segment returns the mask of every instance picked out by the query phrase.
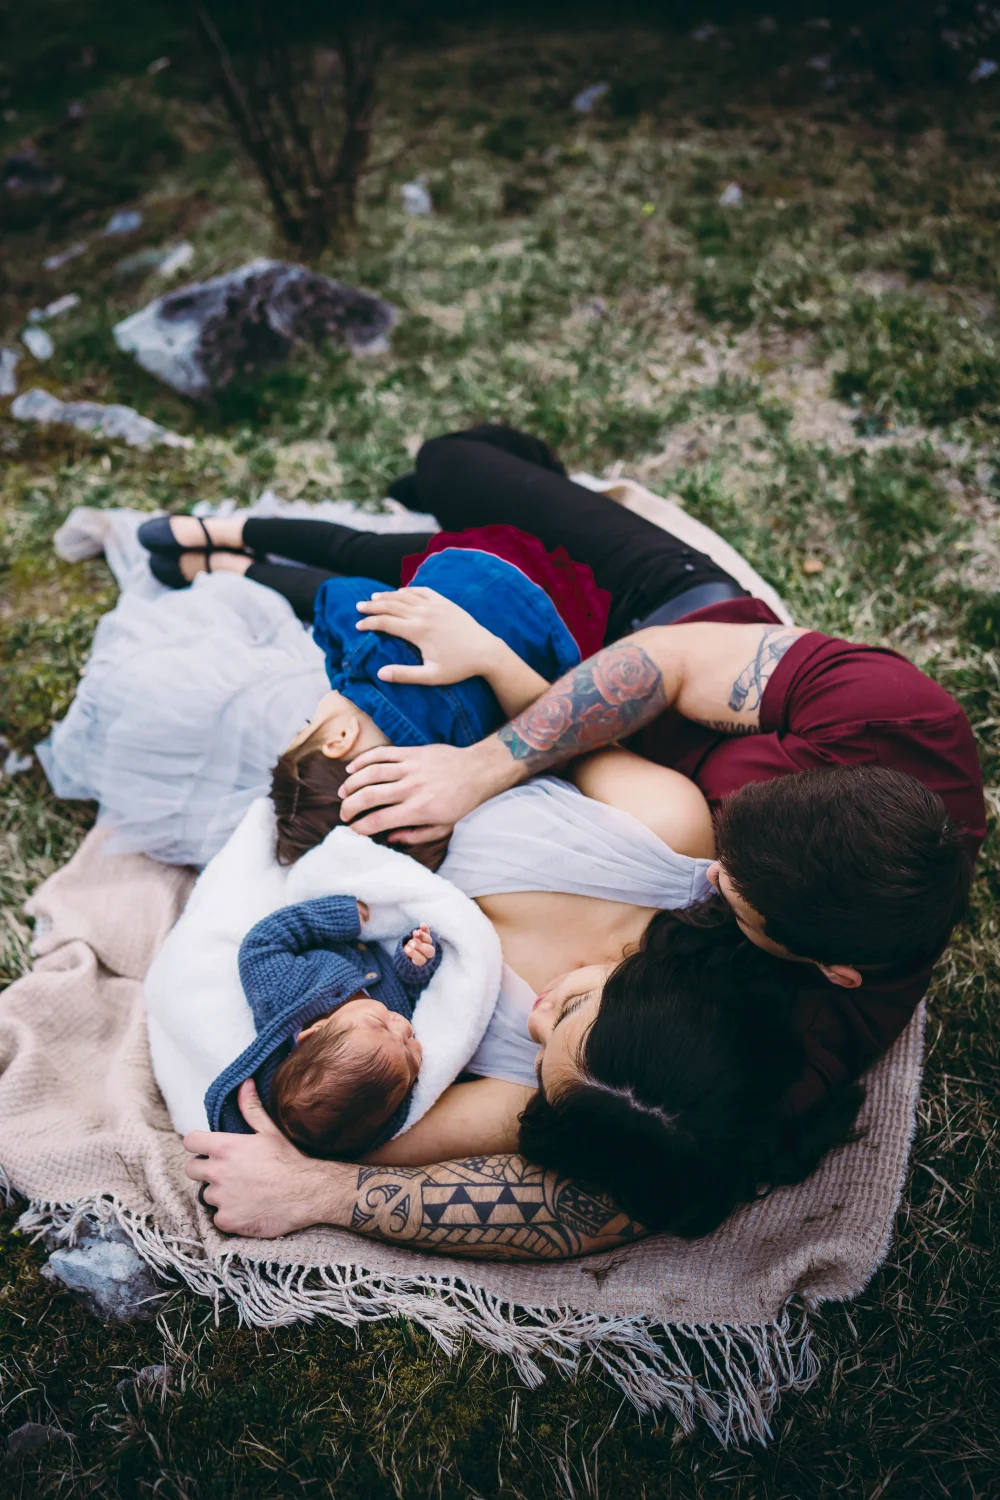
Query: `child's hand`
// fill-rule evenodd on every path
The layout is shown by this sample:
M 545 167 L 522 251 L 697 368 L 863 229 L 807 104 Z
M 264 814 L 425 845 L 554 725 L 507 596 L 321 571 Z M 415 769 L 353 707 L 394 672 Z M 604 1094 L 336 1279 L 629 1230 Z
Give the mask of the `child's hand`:
M 435 951 L 435 946 L 428 927 L 423 925 L 413 930 L 412 936 L 403 947 L 403 954 L 417 967 L 422 967 L 434 957 Z
M 458 605 L 428 587 L 416 586 L 392 592 L 380 592 L 357 605 L 358 612 L 367 617 L 358 621 L 358 630 L 374 630 L 405 639 L 418 648 L 423 658 L 422 666 L 388 665 L 379 669 L 378 676 L 382 681 L 428 685 L 447 685 L 488 673 L 497 650 L 503 643 Z
M 370 913 L 369 909 L 365 903 L 359 900 L 357 903 L 359 922 L 362 927 L 369 921 Z

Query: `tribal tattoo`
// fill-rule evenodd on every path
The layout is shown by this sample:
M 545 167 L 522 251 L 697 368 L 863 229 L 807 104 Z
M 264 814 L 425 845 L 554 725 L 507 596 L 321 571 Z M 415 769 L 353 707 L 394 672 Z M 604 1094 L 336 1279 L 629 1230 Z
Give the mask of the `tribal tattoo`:
M 608 1250 L 641 1238 L 646 1232 L 603 1194 L 587 1191 L 568 1179 L 527 1162 L 517 1155 L 479 1156 L 425 1167 L 369 1166 L 359 1168 L 350 1226 L 354 1231 L 412 1248 L 483 1259 L 540 1260 L 560 1259 Z
M 746 666 L 733 683 L 728 702 L 729 708 L 736 712 L 752 713 L 759 709 L 767 682 L 777 664 L 802 632 L 798 630 L 777 627 L 763 633 L 754 657 Z M 734 727 L 730 726 L 728 733 L 735 732 Z
M 619 740 L 652 722 L 665 708 L 666 698 L 661 672 L 645 651 L 636 643 L 623 642 L 606 648 L 564 676 L 497 735 L 515 760 L 524 762 L 530 775 Z

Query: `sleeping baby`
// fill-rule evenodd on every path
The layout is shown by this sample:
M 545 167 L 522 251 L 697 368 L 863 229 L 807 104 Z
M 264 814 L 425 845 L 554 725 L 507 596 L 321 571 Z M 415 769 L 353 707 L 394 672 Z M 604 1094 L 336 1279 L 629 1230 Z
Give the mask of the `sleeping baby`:
M 350 896 L 328 896 L 281 908 L 257 923 L 240 945 L 239 975 L 258 1030 L 254 1042 L 212 1083 L 204 1099 L 211 1129 L 248 1132 L 235 1098 L 240 1084 L 253 1076 L 262 1102 L 285 1135 L 304 1151 L 323 1157 L 355 1157 L 384 1143 L 405 1124 L 412 1089 L 421 1065 L 421 1049 L 410 1024 L 416 1001 L 440 966 L 440 946 L 425 925 L 401 937 L 393 953 L 360 937 L 368 909 Z

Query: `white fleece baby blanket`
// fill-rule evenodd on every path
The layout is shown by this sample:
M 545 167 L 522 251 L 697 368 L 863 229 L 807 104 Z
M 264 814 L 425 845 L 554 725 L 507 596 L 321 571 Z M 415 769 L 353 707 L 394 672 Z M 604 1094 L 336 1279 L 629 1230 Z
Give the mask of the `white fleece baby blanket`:
M 416 1123 L 470 1060 L 486 1030 L 498 996 L 502 964 L 499 941 L 490 922 L 466 895 L 407 856 L 340 827 L 289 869 L 275 861 L 274 813 L 269 799 L 254 801 L 233 835 L 202 872 L 181 915 L 149 969 L 145 983 L 148 1028 L 153 1070 L 177 1132 L 208 1128 L 203 1098 L 208 1087 L 255 1037 L 255 1024 L 238 976 L 238 951 L 243 938 L 256 922 L 282 906 L 326 895 L 352 895 L 367 904 L 371 918 L 362 930 L 364 938 L 392 943 L 424 921 L 442 944 L 442 962 L 416 1004 L 412 1026 L 424 1052 L 405 1129 Z

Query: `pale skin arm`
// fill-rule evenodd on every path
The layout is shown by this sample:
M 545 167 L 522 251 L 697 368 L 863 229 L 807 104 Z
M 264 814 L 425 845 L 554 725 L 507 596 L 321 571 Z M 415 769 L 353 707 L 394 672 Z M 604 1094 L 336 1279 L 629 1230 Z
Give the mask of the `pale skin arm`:
M 356 607 L 364 617 L 358 624 L 358 630 L 375 630 L 407 640 L 419 649 L 424 661 L 419 665 L 392 665 L 381 668 L 378 675 L 382 681 L 428 685 L 447 685 L 481 675 L 489 683 L 504 713 L 510 718 L 521 712 L 549 687 L 548 681 L 524 662 L 508 644 L 481 625 L 463 608 L 431 589 L 419 586 L 391 592 L 378 593 Z
M 742 735 L 760 732 L 760 707 L 766 685 L 783 655 L 805 631 L 781 625 L 704 623 L 651 628 L 607 647 L 556 682 L 495 735 L 465 750 L 443 745 L 411 748 L 384 747 L 364 753 L 352 762 L 344 790 L 343 816 L 362 834 L 406 827 L 420 832 L 397 834 L 400 843 L 448 833 L 455 823 L 483 801 L 536 774 L 631 735 L 670 709 L 723 734 Z
M 185 1137 L 184 1146 L 194 1154 L 185 1167 L 188 1177 L 205 1184 L 203 1198 L 221 1232 L 269 1239 L 319 1223 L 346 1228 L 402 1247 L 470 1258 L 541 1261 L 594 1254 L 636 1241 L 647 1233 L 603 1194 L 589 1192 L 566 1178 L 527 1163 L 518 1154 L 489 1154 L 429 1165 L 352 1165 L 306 1158 L 277 1130 L 258 1100 L 251 1080 L 240 1088 L 240 1106 L 254 1134 L 240 1135 L 197 1131 Z

